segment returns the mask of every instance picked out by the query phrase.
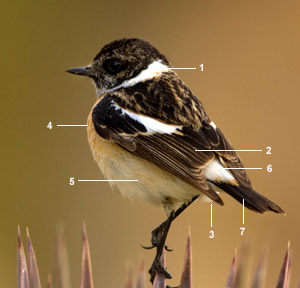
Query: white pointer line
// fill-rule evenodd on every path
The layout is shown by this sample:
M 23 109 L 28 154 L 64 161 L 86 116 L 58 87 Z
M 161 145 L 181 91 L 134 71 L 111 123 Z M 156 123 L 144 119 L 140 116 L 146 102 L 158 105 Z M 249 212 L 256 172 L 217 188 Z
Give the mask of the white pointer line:
M 243 226 L 244 224 L 244 198 L 243 200 Z
M 73 126 L 71 127 L 76 126 L 82 126 L 80 127 L 85 126 L 85 127 L 89 126 L 86 124 L 84 125 L 57 125 L 55 126 L 62 127 L 66 127 Z
M 244 151 L 254 152 L 256 151 L 260 152 L 263 150 L 211 150 L 207 149 L 205 150 L 196 150 L 194 151 L 201 152 L 207 151 L 220 152 L 231 151 L 235 151 L 239 152 Z
M 139 180 L 76 180 L 79 182 L 136 182 Z
M 211 229 L 213 227 L 212 224 L 212 203 L 211 206 Z
M 243 170 L 261 170 L 264 168 L 224 168 L 222 169 L 229 170 L 240 170 L 238 169 Z
M 198 69 L 196 68 L 169 68 L 170 70 L 177 69 L 183 69 L 181 70 L 186 69 Z

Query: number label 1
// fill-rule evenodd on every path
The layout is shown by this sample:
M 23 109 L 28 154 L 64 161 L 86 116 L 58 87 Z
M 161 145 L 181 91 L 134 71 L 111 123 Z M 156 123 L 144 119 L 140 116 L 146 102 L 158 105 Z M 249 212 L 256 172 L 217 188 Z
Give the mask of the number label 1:
M 240 227 L 241 232 L 241 236 L 243 236 L 244 235 L 245 227 Z
M 47 128 L 51 130 L 53 128 L 52 123 L 52 121 L 51 121 L 47 124 Z
M 203 64 L 200 64 L 199 66 L 202 73 L 204 70 Z
M 69 184 L 70 185 L 74 185 L 75 183 L 74 177 L 70 177 Z
M 214 236 L 214 231 L 212 229 L 210 232 L 209 230 L 209 235 L 210 233 L 209 238 L 213 239 L 215 235 Z

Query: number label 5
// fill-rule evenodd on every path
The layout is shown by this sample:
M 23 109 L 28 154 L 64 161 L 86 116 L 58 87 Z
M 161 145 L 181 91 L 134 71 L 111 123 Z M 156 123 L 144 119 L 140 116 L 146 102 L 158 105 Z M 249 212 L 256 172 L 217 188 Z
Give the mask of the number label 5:
M 74 185 L 75 183 L 74 177 L 71 177 L 69 181 L 69 185 Z

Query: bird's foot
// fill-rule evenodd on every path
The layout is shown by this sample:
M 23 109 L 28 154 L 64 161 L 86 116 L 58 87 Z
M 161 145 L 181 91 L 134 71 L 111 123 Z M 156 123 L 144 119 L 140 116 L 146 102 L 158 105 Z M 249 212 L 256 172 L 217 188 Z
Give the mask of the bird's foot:
M 171 279 L 172 277 L 171 275 L 165 268 L 161 258 L 163 254 L 163 253 L 165 246 L 169 252 L 171 250 L 167 247 L 165 245 L 166 238 L 172 222 L 174 218 L 174 212 L 172 212 L 168 219 L 165 221 L 155 229 L 152 232 L 151 243 L 152 241 L 152 246 L 148 247 L 144 247 L 144 248 L 149 249 L 155 248 L 157 249 L 155 258 L 150 269 L 149 270 L 149 274 L 151 275 L 150 280 L 152 284 L 157 273 L 161 273 L 166 279 Z
M 150 246 L 145 246 L 141 245 L 141 247 L 148 250 L 159 247 L 164 240 L 164 236 L 167 231 L 165 231 L 169 228 L 169 224 L 168 220 L 161 224 L 150 233 L 152 234 L 151 241 L 152 245 Z M 165 245 L 164 245 L 165 250 L 169 252 L 173 251 L 174 250 L 167 247 L 169 246 Z
M 166 269 L 162 264 L 160 258 L 155 258 L 155 260 L 153 262 L 151 267 L 148 272 L 151 276 L 150 279 L 151 283 L 153 283 L 156 273 L 162 273 L 166 279 L 171 279 L 172 277 L 172 276 Z

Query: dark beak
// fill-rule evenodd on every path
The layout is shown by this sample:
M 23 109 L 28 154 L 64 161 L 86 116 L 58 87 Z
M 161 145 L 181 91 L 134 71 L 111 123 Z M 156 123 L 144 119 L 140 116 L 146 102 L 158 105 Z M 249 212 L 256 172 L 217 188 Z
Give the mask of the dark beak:
M 66 72 L 77 75 L 81 75 L 91 77 L 95 76 L 95 70 L 90 66 L 87 66 L 83 67 L 79 67 L 66 70 Z

